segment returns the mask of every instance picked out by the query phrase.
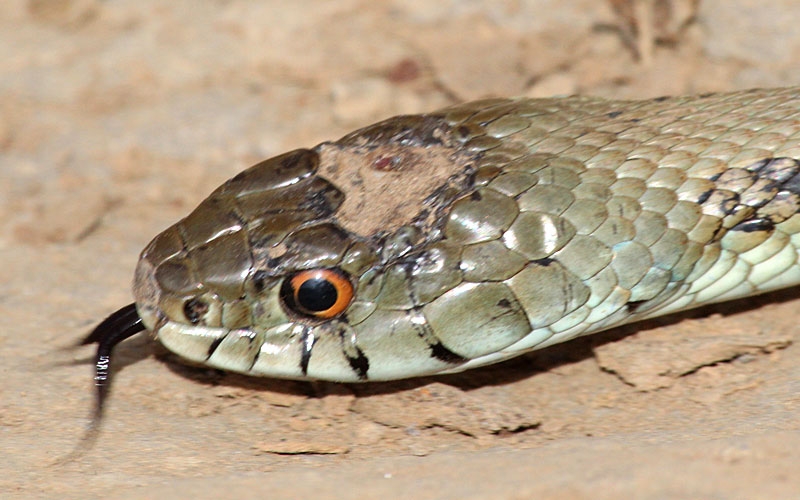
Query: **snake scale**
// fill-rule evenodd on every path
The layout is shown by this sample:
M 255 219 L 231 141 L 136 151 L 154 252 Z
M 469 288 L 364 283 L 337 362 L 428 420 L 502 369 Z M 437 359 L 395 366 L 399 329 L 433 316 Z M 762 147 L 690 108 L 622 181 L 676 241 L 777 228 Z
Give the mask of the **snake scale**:
M 584 97 L 479 100 L 427 114 L 394 117 L 309 149 L 299 149 L 261 162 L 224 183 L 185 218 L 158 235 L 142 252 L 133 283 L 135 301 L 104 320 L 82 343 L 97 343 L 96 382 L 100 409 L 108 389 L 110 357 L 115 344 L 147 328 L 165 347 L 190 361 L 248 375 L 347 382 L 387 380 L 466 370 L 626 323 L 720 301 L 744 297 L 800 283 L 800 87 L 626 101 Z

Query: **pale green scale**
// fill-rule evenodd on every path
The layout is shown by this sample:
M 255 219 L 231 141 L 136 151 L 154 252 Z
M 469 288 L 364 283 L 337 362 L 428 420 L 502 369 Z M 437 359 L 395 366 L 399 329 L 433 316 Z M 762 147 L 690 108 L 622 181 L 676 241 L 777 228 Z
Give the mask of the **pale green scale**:
M 180 352 L 183 357 L 190 361 L 202 363 L 208 358 L 208 353 L 211 346 L 214 342 L 222 339 L 227 334 L 227 330 L 198 326 L 193 330 L 191 335 L 186 335 L 185 328 L 181 323 L 172 322 L 168 322 L 159 329 L 159 340 L 166 347 L 174 352 Z
M 357 380 L 356 372 L 352 368 L 349 358 L 357 353 L 354 348 L 355 332 L 352 328 L 346 326 L 333 333 L 319 327 L 312 328 L 312 332 L 307 338 L 314 339 L 313 348 L 314 356 L 310 357 L 305 371 L 310 376 L 316 379 L 330 379 L 344 373 L 353 373 L 349 380 Z M 302 346 L 302 334 L 298 343 Z
M 514 222 L 504 234 L 501 239 L 505 246 L 532 261 L 548 257 L 563 247 L 574 238 L 576 231 L 566 218 L 544 213 L 526 211 L 520 213 Z
M 646 181 L 648 188 L 661 188 L 669 190 L 676 196 L 674 191 L 686 181 L 687 175 L 683 169 L 671 167 L 663 167 L 659 162 L 659 167 Z
M 607 246 L 611 247 L 619 243 L 631 240 L 635 237 L 636 231 L 635 227 L 631 221 L 627 218 L 616 216 L 608 216 L 604 222 L 591 234 L 596 238 Z
M 582 163 L 582 167 L 586 165 L 586 162 L 597 155 L 600 149 L 596 146 L 588 144 L 575 144 L 561 154 L 567 155 L 574 161 Z M 577 170 L 581 173 L 585 172 L 585 170 Z
M 610 263 L 613 258 L 613 253 L 611 249 L 598 240 L 589 236 L 580 235 L 576 235 L 561 249 L 552 256 L 572 273 L 581 280 L 585 280 L 593 276 Z
M 774 278 L 784 273 L 798 262 L 798 252 L 786 236 L 785 246 L 774 255 L 761 262 L 756 263 L 752 263 L 752 268 L 747 278 L 748 282 L 752 284 L 754 289 L 758 289 Z
M 604 148 L 595 155 L 585 161 L 588 168 L 600 168 L 614 171 L 615 167 L 626 160 L 628 156 L 624 149 L 612 149 Z
M 782 231 L 776 229 L 770 237 L 761 244 L 749 250 L 738 255 L 738 258 L 752 265 L 756 265 L 765 261 L 781 251 L 784 247 L 790 243 L 788 235 Z
M 720 241 L 721 246 L 739 254 L 743 253 L 756 247 L 764 243 L 771 235 L 769 231 L 764 230 L 762 231 L 753 231 L 740 234 L 732 232 L 727 233 Z
M 434 372 L 448 368 L 448 364 L 434 357 L 419 360 L 418 353 L 427 350 L 429 346 L 424 333 L 420 331 L 425 320 L 411 311 L 396 311 L 378 310 L 364 322 L 357 326 L 358 344 L 370 361 L 370 378 L 376 380 L 388 380 L 401 378 L 409 363 L 419 364 L 421 369 L 430 372 Z
M 595 200 L 604 204 L 612 197 L 612 193 L 608 186 L 600 183 L 588 182 L 584 181 L 572 190 L 573 195 L 578 199 L 591 200 Z
M 360 300 L 356 300 L 348 306 L 347 317 L 348 322 L 352 325 L 356 325 L 364 321 L 376 312 L 378 303 Z
M 765 282 L 756 289 L 755 293 L 761 293 L 761 290 L 771 291 L 796 285 L 800 279 L 800 266 L 796 265 L 792 265 L 792 266 L 780 273 L 770 280 Z
M 257 354 L 261 349 L 262 343 L 258 338 L 264 335 L 248 329 L 234 329 L 227 334 L 221 341 L 216 350 L 208 357 L 208 361 L 214 365 L 231 367 L 230 369 L 237 371 L 246 371 L 250 369 Z
M 221 323 L 225 328 L 232 329 L 247 328 L 252 323 L 251 310 L 249 304 L 244 300 L 237 300 L 223 304 Z
M 663 214 L 657 212 L 646 210 L 642 210 L 633 222 L 636 229 L 636 240 L 644 245 L 650 246 L 660 239 L 666 231 L 668 227 L 668 222 L 666 218 Z M 696 226 L 695 230 L 699 229 Z
M 561 166 L 552 165 L 536 170 L 539 185 L 555 185 L 571 191 L 581 182 L 579 175 L 568 166 Z
M 617 168 L 616 173 L 619 178 L 632 178 L 645 180 L 651 177 L 657 168 L 657 164 L 649 160 L 641 158 L 634 158 L 625 161 Z
M 631 295 L 629 300 L 636 303 L 653 300 L 666 289 L 669 284 L 672 274 L 669 272 L 658 268 L 652 267 L 647 272 L 631 289 Z M 644 310 L 647 308 L 642 308 L 639 310 Z
M 567 221 L 571 221 L 575 228 L 574 233 L 586 235 L 591 233 L 601 225 L 608 217 L 608 213 L 605 204 L 591 199 L 583 199 L 579 198 L 568 207 L 561 216 Z M 575 193 L 578 195 L 583 193 Z
M 717 232 L 717 224 L 719 220 L 717 217 L 703 214 L 700 218 L 697 224 L 687 235 L 691 240 L 700 243 L 704 243 L 712 240 Z
M 506 282 L 525 309 L 529 322 L 533 328 L 541 328 L 549 325 L 576 309 L 587 301 L 590 294 L 589 288 L 579 278 L 559 264 L 554 262 L 547 265 L 532 265 L 528 266 Z M 543 294 L 541 290 L 550 290 L 554 293 Z
M 679 200 L 672 209 L 669 210 L 665 215 L 671 228 L 687 233 L 696 227 L 703 215 L 702 208 L 698 204 L 683 200 Z
M 718 262 L 723 262 L 730 261 L 733 265 L 721 265 L 712 267 L 709 271 L 709 275 L 716 277 L 716 280 L 710 283 L 698 291 L 695 296 L 695 301 L 700 303 L 713 301 L 743 283 L 744 283 L 751 269 L 751 265 L 744 261 L 740 260 L 729 254 L 724 250 Z
M 576 189 L 580 189 L 582 185 L 589 184 L 596 184 L 605 187 L 611 186 L 617 179 L 617 177 L 613 170 L 598 167 L 587 169 L 580 173 L 581 181 L 581 185 L 575 187 Z
M 592 308 L 592 311 L 585 321 L 590 324 L 596 324 L 608 320 L 612 314 L 616 313 L 624 308 L 630 299 L 631 293 L 629 290 L 618 286 L 615 286 L 605 299 L 596 306 Z
M 590 295 L 585 304 L 592 309 L 596 307 L 606 299 L 619 284 L 619 280 L 616 273 L 612 267 L 608 266 L 584 282 L 590 290 Z
M 542 212 L 554 215 L 560 215 L 573 203 L 575 198 L 573 193 L 569 189 L 554 185 L 536 185 L 529 189 L 524 193 L 518 196 L 516 201 L 520 211 L 526 212 Z
M 507 196 L 514 197 L 527 190 L 538 182 L 539 178 L 536 174 L 518 171 L 511 171 L 502 174 L 493 179 L 487 186 Z
M 517 203 L 511 198 L 491 189 L 476 190 L 477 196 L 473 196 L 459 200 L 454 205 L 444 230 L 448 239 L 459 244 L 467 244 L 498 239 L 516 218 L 519 210 Z
M 496 120 L 489 123 L 486 127 L 486 131 L 487 135 L 498 138 L 502 138 L 519 132 L 529 127 L 531 121 L 521 116 L 505 114 Z
M 592 310 L 588 305 L 583 305 L 571 312 L 567 313 L 554 323 L 550 324 L 549 328 L 555 335 L 575 329 L 575 328 L 585 324 L 586 319 Z
M 677 204 L 678 200 L 674 190 L 668 188 L 650 187 L 639 198 L 639 202 L 643 210 L 659 213 L 666 213 L 670 210 Z
M 647 190 L 647 186 L 644 180 L 636 177 L 630 177 L 620 176 L 610 187 L 613 194 L 630 198 L 635 199 L 637 206 L 641 209 L 638 200 Z
M 381 291 L 376 300 L 379 309 L 392 310 L 407 310 L 414 306 L 406 270 L 401 266 L 391 266 L 385 271 Z
M 501 281 L 509 278 L 516 274 L 528 263 L 529 259 L 520 253 L 511 250 L 504 244 L 496 240 L 472 244 L 465 247 L 462 253 L 461 268 L 465 281 L 479 282 L 490 281 Z
M 510 345 L 529 333 L 532 325 L 525 316 L 530 313 L 528 309 L 523 310 L 516 297 L 524 302 L 532 300 L 527 294 L 513 293 L 505 284 L 488 282 L 486 283 L 463 283 L 424 307 L 423 312 L 431 328 L 448 349 L 465 358 L 476 358 L 499 350 Z
M 653 260 L 654 267 L 667 271 L 672 270 L 677 264 L 683 255 L 688 244 L 688 238 L 685 232 L 669 227 L 657 241 L 647 248 Z
M 733 268 L 737 261 L 732 253 L 724 248 L 720 251 L 715 251 L 713 256 L 706 261 L 712 263 L 705 270 L 696 280 L 692 280 L 691 274 L 687 280 L 691 282 L 691 286 L 688 293 L 692 294 L 700 292 L 713 284 L 722 278 Z
M 642 280 L 654 264 L 652 256 L 650 252 L 646 246 L 636 241 L 626 241 L 618 244 L 612 247 L 613 255 L 611 262 L 611 266 L 617 274 L 619 285 L 625 288 L 630 289 Z
M 462 246 L 450 244 L 443 241 L 431 246 L 424 256 L 419 257 L 410 273 L 406 272 L 410 283 L 410 291 L 416 306 L 430 302 L 462 282 L 463 276 L 461 266 L 461 258 Z

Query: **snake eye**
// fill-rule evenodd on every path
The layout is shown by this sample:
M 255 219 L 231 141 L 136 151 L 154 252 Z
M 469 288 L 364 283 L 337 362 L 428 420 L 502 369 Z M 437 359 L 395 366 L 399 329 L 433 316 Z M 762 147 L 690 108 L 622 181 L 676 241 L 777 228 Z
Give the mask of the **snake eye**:
M 351 302 L 354 292 L 353 287 L 349 279 L 342 271 L 335 269 L 314 269 L 297 272 L 285 280 L 281 288 L 280 295 L 285 305 L 293 311 L 304 315 L 322 319 L 330 319 L 342 313 Z

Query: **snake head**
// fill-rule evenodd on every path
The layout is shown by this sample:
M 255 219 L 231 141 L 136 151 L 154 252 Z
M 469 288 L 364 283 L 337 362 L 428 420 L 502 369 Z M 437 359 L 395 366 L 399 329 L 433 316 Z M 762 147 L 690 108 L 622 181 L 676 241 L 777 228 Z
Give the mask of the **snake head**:
M 398 117 L 311 149 L 296 150 L 257 164 L 223 184 L 186 217 L 156 237 L 142 252 L 133 283 L 137 311 L 143 322 L 167 348 L 192 361 L 242 373 L 289 378 L 317 378 L 341 381 L 396 378 L 407 372 L 412 358 L 433 359 L 411 374 L 431 373 L 465 360 L 435 338 L 421 308 L 462 281 L 460 246 L 443 241 L 447 208 L 474 188 L 474 154 L 465 150 L 444 122 L 430 117 Z
M 520 106 L 514 100 L 489 100 L 451 108 L 438 114 L 396 117 L 355 132 L 335 141 L 277 156 L 247 169 L 218 188 L 189 215 L 156 237 L 143 251 L 135 273 L 134 289 L 136 316 L 168 349 L 193 362 L 250 375 L 349 382 L 393 379 L 457 371 L 505 359 L 540 344 L 558 332 L 572 336 L 577 317 L 586 317 L 589 289 L 580 276 L 554 256 L 575 236 L 576 227 L 552 208 L 542 206 L 562 189 L 551 184 L 572 181 L 577 162 L 558 161 L 552 154 L 531 154 L 526 142 L 541 135 L 538 130 L 526 131 L 529 119 L 507 114 Z M 563 258 L 581 264 L 585 247 Z M 552 112 L 548 107 L 529 110 L 531 114 Z M 557 332 L 549 326 L 566 317 Z

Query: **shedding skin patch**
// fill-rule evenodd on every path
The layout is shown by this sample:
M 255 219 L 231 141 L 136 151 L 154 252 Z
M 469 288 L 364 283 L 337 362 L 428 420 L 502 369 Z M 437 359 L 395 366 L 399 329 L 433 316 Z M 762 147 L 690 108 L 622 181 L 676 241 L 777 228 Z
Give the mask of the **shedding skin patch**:
M 319 175 L 346 192 L 347 196 L 336 214 L 337 221 L 346 230 L 359 236 L 370 237 L 380 233 L 390 233 L 404 226 L 432 217 L 439 207 L 432 200 L 437 192 L 448 184 L 459 190 L 465 186 L 472 171 L 472 156 L 450 141 L 446 129 L 430 123 L 405 123 L 399 122 L 394 135 L 370 135 L 368 130 L 362 136 L 349 136 L 338 142 L 321 144 L 316 149 L 320 157 Z

